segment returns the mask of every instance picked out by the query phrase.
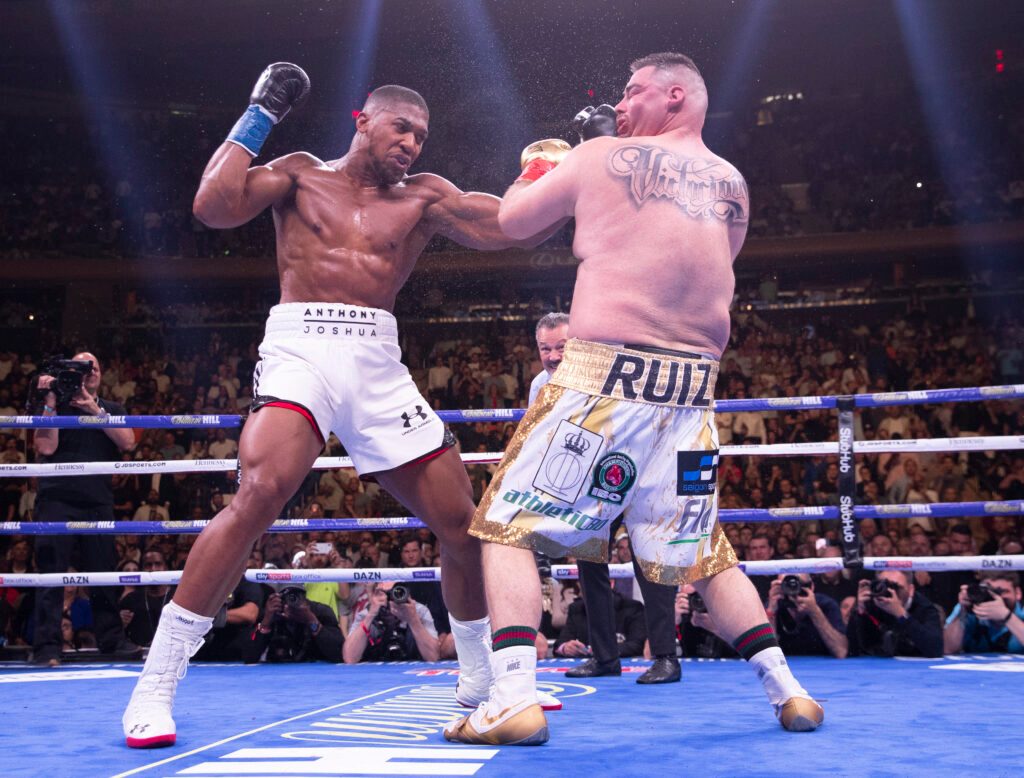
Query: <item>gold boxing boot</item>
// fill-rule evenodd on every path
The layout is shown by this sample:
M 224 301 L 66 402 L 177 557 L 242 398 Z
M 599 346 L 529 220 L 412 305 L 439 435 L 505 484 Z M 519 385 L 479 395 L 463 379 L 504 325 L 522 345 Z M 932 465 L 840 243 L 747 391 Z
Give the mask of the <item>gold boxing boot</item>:
M 536 701 L 527 700 L 498 711 L 492 711 L 493 702 L 483 704 L 470 714 L 446 726 L 444 730 L 445 739 L 452 742 L 480 745 L 541 745 L 549 739 L 547 723 L 543 709 Z
M 802 697 L 792 697 L 783 704 L 776 706 L 776 715 L 783 728 L 789 731 L 800 732 L 814 731 L 822 724 L 824 717 L 823 708 L 813 699 Z

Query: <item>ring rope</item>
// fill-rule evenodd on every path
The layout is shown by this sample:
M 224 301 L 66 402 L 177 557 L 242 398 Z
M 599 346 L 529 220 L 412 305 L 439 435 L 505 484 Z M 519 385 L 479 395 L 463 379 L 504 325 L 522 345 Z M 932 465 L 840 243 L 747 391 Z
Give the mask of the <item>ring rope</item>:
M 159 428 L 211 428 L 240 426 L 244 417 L 240 415 L 138 415 L 112 416 L 102 420 L 92 416 L 63 416 L 51 417 L 20 415 L 16 416 L 0 416 L 0 428 L 69 428 L 106 426 L 150 429 Z M 1024 398 L 1024 384 L 863 394 L 853 395 L 855 406 L 860 408 L 933 403 L 975 401 L 999 399 Z M 746 411 L 809 410 L 837 407 L 838 395 L 825 395 L 785 398 L 724 399 L 713 402 L 714 411 L 722 413 Z M 437 411 L 439 417 L 447 423 L 517 421 L 525 415 L 526 409 L 477 409 Z
M 387 568 L 373 569 L 329 568 L 309 570 L 246 570 L 243 577 L 248 581 L 268 584 L 334 582 L 347 583 L 441 581 L 441 568 Z M 0 574 L 0 586 L 26 588 L 66 586 L 175 585 L 181 581 L 182 571 L 161 571 L 130 573 L 104 572 L 25 574 Z M 865 557 L 864 568 L 877 570 L 894 569 L 913 571 L 945 572 L 998 569 L 1003 570 L 1024 570 L 1024 555 L 999 556 L 901 557 Z M 749 575 L 771 575 L 795 573 L 819 573 L 843 570 L 843 561 L 840 557 L 741 562 L 738 567 Z M 551 577 L 564 580 L 577 579 L 578 571 L 577 565 L 551 565 Z M 609 573 L 611 578 L 633 578 L 634 572 L 632 564 L 609 564 Z
M 198 534 L 213 520 L 181 521 L 43 522 L 0 522 L 0 535 L 24 534 L 29 535 L 104 534 L 147 535 L 178 534 Z M 868 505 L 854 506 L 855 519 L 886 519 L 919 517 L 952 518 L 968 516 L 1024 516 L 1024 500 L 1006 500 L 945 503 L 906 504 L 872 506 Z M 371 531 L 430 528 L 417 517 L 388 517 L 367 519 L 351 518 L 328 518 L 324 519 L 302 518 L 276 520 L 266 532 Z M 719 518 L 722 523 L 755 522 L 774 522 L 840 519 L 839 508 L 834 506 L 814 506 L 810 507 L 759 509 L 720 509 Z
M 0 478 L 51 477 L 94 475 L 161 473 L 222 472 L 237 470 L 237 459 L 197 459 L 191 460 L 26 464 L 0 464 Z M 892 440 L 853 441 L 854 454 L 889 452 L 950 452 L 984 450 L 1024 450 L 1024 435 Z M 721 446 L 720 456 L 815 456 L 840 454 L 839 442 L 806 442 L 808 443 Z M 351 457 L 320 457 L 315 460 L 312 470 L 353 468 Z M 468 465 L 493 464 L 500 462 L 504 454 L 500 452 L 461 454 L 462 462 Z

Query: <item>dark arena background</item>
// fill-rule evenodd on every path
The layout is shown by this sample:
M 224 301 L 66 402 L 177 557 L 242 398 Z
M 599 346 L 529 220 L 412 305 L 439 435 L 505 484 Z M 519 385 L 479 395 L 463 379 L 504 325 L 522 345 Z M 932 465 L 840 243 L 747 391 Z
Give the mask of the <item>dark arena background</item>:
M 0 747 L 6 776 L 215 776 L 808 775 L 1020 775 L 1024 650 L 1020 579 L 1024 523 L 1024 14 L 1013 0 L 650 0 L 361 0 L 206 0 L 4 0 L 0 5 L 0 622 Z M 255 81 L 270 62 L 294 62 L 310 74 L 311 94 L 272 130 L 254 165 L 300 150 L 331 161 L 346 154 L 368 93 L 396 83 L 419 91 L 430 108 L 429 137 L 409 174 L 436 172 L 464 190 L 502 195 L 520 173 L 520 150 L 542 137 L 579 143 L 572 119 L 583 107 L 620 102 L 632 59 L 660 51 L 685 52 L 699 65 L 710 95 L 704 142 L 745 176 L 751 197 L 747 240 L 736 261 L 730 332 L 714 397 L 721 450 L 717 490 L 723 530 L 761 595 L 795 673 L 825 709 L 825 724 L 809 735 L 783 731 L 763 699 L 755 673 L 701 621 L 689 588 L 677 595 L 674 616 L 681 683 L 635 685 L 652 660 L 625 530 L 610 546 L 611 577 L 633 621 L 618 625 L 622 675 L 565 678 L 586 656 L 575 558 L 537 558 L 543 598 L 537 681 L 564 706 L 547 714 L 551 740 L 539 749 L 447 744 L 441 729 L 467 712 L 454 699 L 458 667 L 439 585 L 442 544 L 395 496 L 356 475 L 343 442 L 331 434 L 311 472 L 252 550 L 246 569 L 178 690 L 176 744 L 160 751 L 127 748 L 120 723 L 154 633 L 200 530 L 237 495 L 238 438 L 249 414 L 266 313 L 280 298 L 272 209 L 233 229 L 211 229 L 192 213 L 202 171 L 246 106 Z M 527 406 L 530 381 L 542 371 L 534 326 L 547 312 L 571 312 L 577 268 L 572 220 L 536 248 L 474 251 L 434 234 L 394 303 L 403 360 L 425 399 L 451 426 L 479 503 Z M 374 584 L 405 581 L 431 627 L 388 654 L 348 656 Z M 322 606 L 338 641 L 319 651 L 251 647 L 275 618 L 267 604 L 291 582 Z M 100 363 L 98 396 L 121 407 L 49 411 L 35 387 L 41 373 L 83 351 Z M 858 585 L 896 571 L 912 617 L 888 618 L 858 601 Z M 811 573 L 817 614 L 783 625 L 776 577 Z M 115 456 L 39 451 L 55 428 L 65 437 L 133 435 Z M 54 498 L 109 483 L 113 514 L 52 510 Z M 968 615 L 961 586 L 1002 596 Z M 60 611 L 60 634 L 46 644 L 41 623 Z M 394 422 L 408 427 L 426 414 L 415 404 Z M 886 638 L 870 646 L 862 629 L 869 618 Z M 608 285 L 607 304 L 630 290 Z

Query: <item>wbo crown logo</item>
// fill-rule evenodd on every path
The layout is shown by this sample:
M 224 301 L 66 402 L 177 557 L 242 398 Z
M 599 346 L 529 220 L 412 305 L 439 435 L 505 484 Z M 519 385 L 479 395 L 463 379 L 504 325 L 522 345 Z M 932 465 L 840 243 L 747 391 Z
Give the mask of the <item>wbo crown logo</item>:
M 566 434 L 564 448 L 574 453 L 582 456 L 589 448 L 591 444 L 586 439 L 581 431 L 575 434 L 570 433 Z

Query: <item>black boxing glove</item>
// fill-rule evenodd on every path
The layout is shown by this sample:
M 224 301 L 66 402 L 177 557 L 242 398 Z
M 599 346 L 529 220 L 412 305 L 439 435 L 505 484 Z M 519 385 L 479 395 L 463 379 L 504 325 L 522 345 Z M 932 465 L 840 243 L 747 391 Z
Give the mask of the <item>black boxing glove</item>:
M 574 119 L 572 124 L 573 128 L 579 135 L 582 142 L 601 136 L 616 136 L 616 113 L 613 107 L 607 104 L 602 104 L 595 108 L 589 106 L 579 112 Z
M 273 116 L 275 124 L 282 119 L 292 108 L 300 103 L 307 97 L 310 90 L 310 81 L 308 75 L 298 66 L 290 63 L 281 62 L 270 65 L 263 71 L 250 96 L 250 104 L 260 106 Z
M 280 62 L 269 66 L 263 71 L 251 94 L 249 107 L 232 129 L 226 140 L 241 146 L 253 156 L 258 154 L 272 127 L 278 122 L 295 106 L 302 102 L 311 90 L 309 76 L 297 65 Z

